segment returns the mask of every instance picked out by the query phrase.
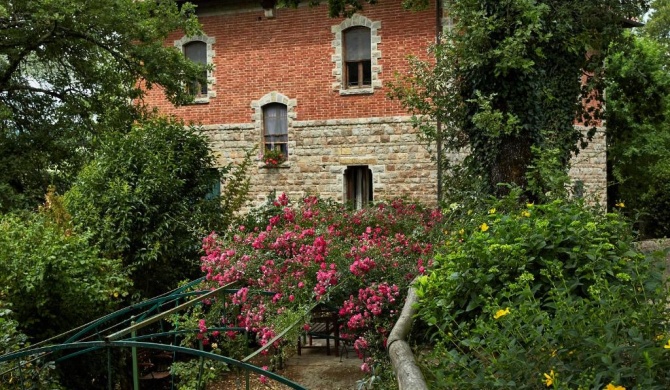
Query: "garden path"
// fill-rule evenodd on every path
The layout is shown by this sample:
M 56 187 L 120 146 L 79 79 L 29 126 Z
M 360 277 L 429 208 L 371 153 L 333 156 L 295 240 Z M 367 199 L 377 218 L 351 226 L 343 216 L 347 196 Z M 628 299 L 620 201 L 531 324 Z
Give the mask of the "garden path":
M 343 357 L 337 357 L 331 350 L 331 356 L 326 355 L 325 348 L 307 348 L 302 350 L 302 356 L 294 355 L 285 362 L 285 368 L 276 372 L 279 374 L 311 390 L 351 390 L 356 389 L 356 382 L 364 377 L 360 367 L 362 362 L 352 350 L 343 353 Z M 244 381 L 233 378 L 207 386 L 209 390 L 244 390 Z M 267 385 L 263 384 L 256 377 L 251 380 L 251 390 L 282 390 L 289 387 L 268 381 Z M 319 345 L 324 340 L 314 340 L 314 345 Z

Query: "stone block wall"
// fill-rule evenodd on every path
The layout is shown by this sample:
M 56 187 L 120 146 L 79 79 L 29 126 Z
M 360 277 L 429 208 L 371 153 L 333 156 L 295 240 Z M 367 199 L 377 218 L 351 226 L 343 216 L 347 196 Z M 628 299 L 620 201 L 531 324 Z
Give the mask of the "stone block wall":
M 293 136 L 289 140 L 289 159 L 278 168 L 266 167 L 257 155 L 251 173 L 252 183 L 250 196 L 254 205 L 262 203 L 270 191 L 275 190 L 296 198 L 309 194 L 318 195 L 340 201 L 344 201 L 344 173 L 348 166 L 367 166 L 372 172 L 374 200 L 390 199 L 400 196 L 430 204 L 436 204 L 436 170 L 428 149 L 418 141 L 415 130 L 407 117 L 387 117 L 382 118 L 300 121 L 293 121 Z M 244 125 L 230 126 L 214 126 L 205 127 L 221 165 L 231 162 L 239 162 L 244 156 L 244 151 L 259 139 L 253 126 Z
M 256 205 L 263 203 L 270 191 L 284 192 L 294 199 L 311 194 L 333 199 L 340 202 L 345 199 L 344 173 L 348 166 L 368 166 L 373 176 L 373 192 L 375 201 L 392 199 L 401 196 L 430 205 L 436 205 L 437 172 L 435 162 L 430 159 L 435 152 L 419 141 L 409 117 L 391 117 L 304 121 L 293 121 L 293 134 L 289 141 L 289 157 L 287 162 L 278 168 L 265 167 L 259 155 L 255 157 L 251 172 L 251 204 Z M 574 181 L 580 181 L 584 188 L 584 195 L 602 203 L 606 198 L 605 147 L 604 129 L 599 130 L 589 146 L 573 158 L 570 174 Z M 244 150 L 258 143 L 258 133 L 254 125 L 240 124 L 236 125 L 211 125 L 205 127 L 220 165 L 241 161 L 244 157 Z

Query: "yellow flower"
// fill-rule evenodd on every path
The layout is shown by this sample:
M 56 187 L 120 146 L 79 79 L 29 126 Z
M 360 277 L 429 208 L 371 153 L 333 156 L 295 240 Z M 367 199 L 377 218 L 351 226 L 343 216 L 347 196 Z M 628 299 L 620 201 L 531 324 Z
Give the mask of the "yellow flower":
M 669 339 L 666 345 L 664 345 L 664 349 L 670 349 L 670 341 Z
M 529 211 L 525 210 L 520 214 L 524 217 L 530 217 L 530 215 L 531 215 Z
M 489 226 L 485 223 L 483 223 L 480 227 L 482 232 L 486 232 L 489 228 Z
M 460 234 L 458 235 L 464 235 L 465 232 L 464 229 L 460 229 L 458 233 Z
M 503 309 L 505 310 L 498 310 L 494 315 L 494 319 L 498 319 L 509 314 L 510 313 L 510 309 L 508 308 Z
M 489 214 L 495 214 L 496 210 L 497 209 L 493 208 L 489 210 Z
M 551 357 L 555 357 L 557 354 L 557 350 L 552 350 L 551 355 Z
M 603 390 L 626 390 L 626 388 L 622 386 L 615 386 L 614 384 L 610 383 L 605 387 L 605 389 Z
M 555 380 L 555 374 L 553 370 L 554 369 L 552 369 L 549 374 L 545 373 L 544 374 L 545 379 L 544 379 L 546 387 L 551 387 L 553 384 Z
M 625 206 L 624 202 L 619 202 L 614 205 L 619 208 L 624 208 Z
M 118 292 L 114 292 L 113 295 L 114 298 L 118 298 L 119 295 Z

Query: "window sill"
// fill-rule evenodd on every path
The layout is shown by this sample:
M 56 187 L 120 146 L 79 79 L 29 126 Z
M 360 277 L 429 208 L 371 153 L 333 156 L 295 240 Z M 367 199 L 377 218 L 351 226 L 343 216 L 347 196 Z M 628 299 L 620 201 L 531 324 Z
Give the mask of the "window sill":
M 259 169 L 288 169 L 291 167 L 287 164 L 277 165 L 270 165 L 262 164 L 262 162 L 260 166 L 259 164 Z
M 207 104 L 210 102 L 210 98 L 208 97 L 195 97 L 193 101 L 185 104 L 186 105 L 198 105 Z
M 340 93 L 341 96 L 352 95 L 356 95 L 373 94 L 374 90 L 374 89 L 371 85 L 370 87 L 354 88 L 344 89 L 340 89 L 339 93 Z

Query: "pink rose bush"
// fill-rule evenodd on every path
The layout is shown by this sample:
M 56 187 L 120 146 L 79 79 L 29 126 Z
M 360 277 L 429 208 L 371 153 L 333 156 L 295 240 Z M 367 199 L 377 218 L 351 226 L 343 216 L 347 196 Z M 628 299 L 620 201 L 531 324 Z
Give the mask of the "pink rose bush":
M 213 233 L 203 239 L 204 255 L 201 260 L 201 268 L 205 275 L 208 288 L 215 288 L 236 281 L 241 289 L 225 299 L 215 300 L 197 313 L 199 335 L 215 338 L 207 329 L 219 327 L 241 327 L 254 334 L 257 344 L 267 345 L 287 324 L 277 319 L 292 313 L 301 318 L 307 308 L 316 303 L 338 314 L 340 321 L 340 332 L 364 361 L 363 370 L 367 371 L 384 352 L 386 339 L 403 305 L 409 283 L 432 263 L 434 242 L 440 236 L 442 213 L 399 200 L 358 211 L 351 211 L 341 205 L 310 196 L 292 206 L 283 193 L 275 201 L 252 213 L 241 224 L 221 233 Z M 221 332 L 214 341 L 220 346 L 239 338 L 237 332 Z M 272 343 L 275 348 L 298 341 L 294 334 L 293 339 L 277 340 Z M 310 329 L 306 321 L 295 330 Z M 223 352 L 235 357 L 235 350 Z

